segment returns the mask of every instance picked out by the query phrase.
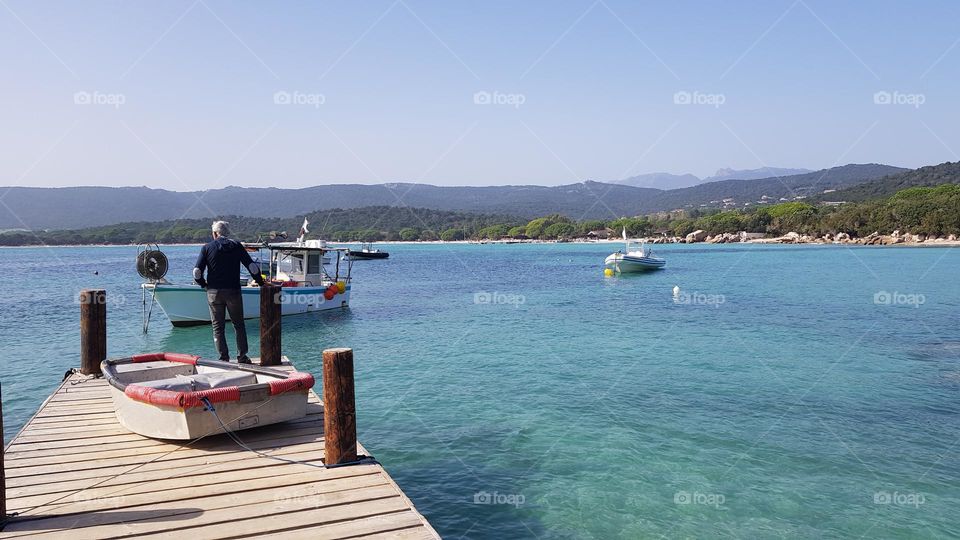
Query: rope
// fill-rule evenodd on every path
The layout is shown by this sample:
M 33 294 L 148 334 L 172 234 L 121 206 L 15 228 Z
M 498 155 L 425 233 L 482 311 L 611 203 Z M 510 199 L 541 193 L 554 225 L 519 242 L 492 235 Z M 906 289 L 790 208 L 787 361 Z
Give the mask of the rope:
M 71 381 L 71 387 L 91 380 L 97 379 L 102 377 L 102 375 L 90 375 L 82 379 L 74 381 Z M 63 378 L 61 382 L 64 382 L 74 375 L 80 373 L 80 370 L 77 368 L 69 368 L 65 373 Z
M 261 457 L 288 463 L 303 465 L 324 469 L 334 468 L 352 465 L 367 464 L 372 464 L 381 465 L 373 456 L 358 456 L 358 460 L 354 461 L 329 465 L 325 464 L 320 465 L 313 463 L 290 459 L 266 454 L 248 446 L 232 431 L 225 425 L 217 413 L 215 408 L 208 398 L 204 397 L 201 400 L 206 407 L 217 420 L 225 433 L 240 447 Z

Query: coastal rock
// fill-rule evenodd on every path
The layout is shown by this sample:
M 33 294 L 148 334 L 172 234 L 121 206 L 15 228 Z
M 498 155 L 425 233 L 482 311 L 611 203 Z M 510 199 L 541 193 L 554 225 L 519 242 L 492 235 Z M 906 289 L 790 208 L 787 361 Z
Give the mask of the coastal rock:
M 903 238 L 899 236 L 886 235 L 879 237 L 879 245 L 891 245 L 896 244 L 903 243 Z
M 955 234 L 951 234 L 947 236 L 947 241 L 956 241 L 957 239 L 956 235 Z
M 792 231 L 776 239 L 781 243 L 798 243 L 802 236 L 798 233 Z
M 689 234 L 685 237 L 687 243 L 702 242 L 707 238 L 707 233 L 703 230 L 697 230 Z

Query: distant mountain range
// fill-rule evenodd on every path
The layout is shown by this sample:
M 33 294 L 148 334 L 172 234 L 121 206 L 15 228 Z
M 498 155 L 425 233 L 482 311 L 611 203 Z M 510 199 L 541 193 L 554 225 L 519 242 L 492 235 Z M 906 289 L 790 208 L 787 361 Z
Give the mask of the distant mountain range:
M 810 173 L 749 180 L 735 179 L 716 181 L 678 189 L 665 190 L 591 181 L 555 187 L 533 186 L 454 187 L 401 183 L 370 185 L 345 184 L 317 186 L 299 189 L 229 187 L 209 191 L 177 192 L 141 187 L 2 188 L 6 193 L 0 213 L 0 229 L 68 229 L 107 225 L 124 222 L 158 221 L 236 215 L 251 217 L 291 217 L 328 209 L 344 209 L 375 206 L 406 206 L 448 211 L 509 215 L 528 218 L 559 212 L 574 219 L 612 218 L 701 206 L 718 206 L 723 199 L 730 199 L 737 205 L 757 201 L 764 196 L 774 200 L 819 194 L 826 189 L 841 189 L 902 172 L 907 169 L 877 164 L 852 164 Z
M 750 180 L 801 174 L 813 172 L 807 169 L 764 167 L 763 168 L 744 170 L 737 170 L 726 168 L 720 169 L 712 176 L 702 179 L 692 174 L 685 174 L 679 175 L 663 172 L 658 172 L 639 175 L 613 182 L 615 183 L 639 187 L 646 187 L 667 190 L 691 187 L 699 184 L 731 179 Z

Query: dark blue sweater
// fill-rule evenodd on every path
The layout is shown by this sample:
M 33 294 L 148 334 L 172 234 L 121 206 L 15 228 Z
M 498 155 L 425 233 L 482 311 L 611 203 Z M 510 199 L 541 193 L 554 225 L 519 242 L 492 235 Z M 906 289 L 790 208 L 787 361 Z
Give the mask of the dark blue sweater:
M 194 278 L 200 285 L 212 289 L 240 289 L 240 264 L 248 268 L 255 280 L 260 282 L 262 278 L 259 274 L 257 269 L 250 269 L 253 261 L 241 243 L 231 239 L 221 237 L 206 244 L 202 247 L 195 265 Z M 206 269 L 206 280 L 203 279 L 203 274 Z

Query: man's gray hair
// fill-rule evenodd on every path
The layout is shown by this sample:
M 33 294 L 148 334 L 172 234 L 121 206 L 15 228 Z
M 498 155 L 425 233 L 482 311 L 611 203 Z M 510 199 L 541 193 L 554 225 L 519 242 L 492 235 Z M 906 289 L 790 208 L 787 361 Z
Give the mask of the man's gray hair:
M 225 221 L 215 221 L 212 225 L 212 232 L 216 233 L 222 237 L 229 237 L 231 233 L 229 223 Z

